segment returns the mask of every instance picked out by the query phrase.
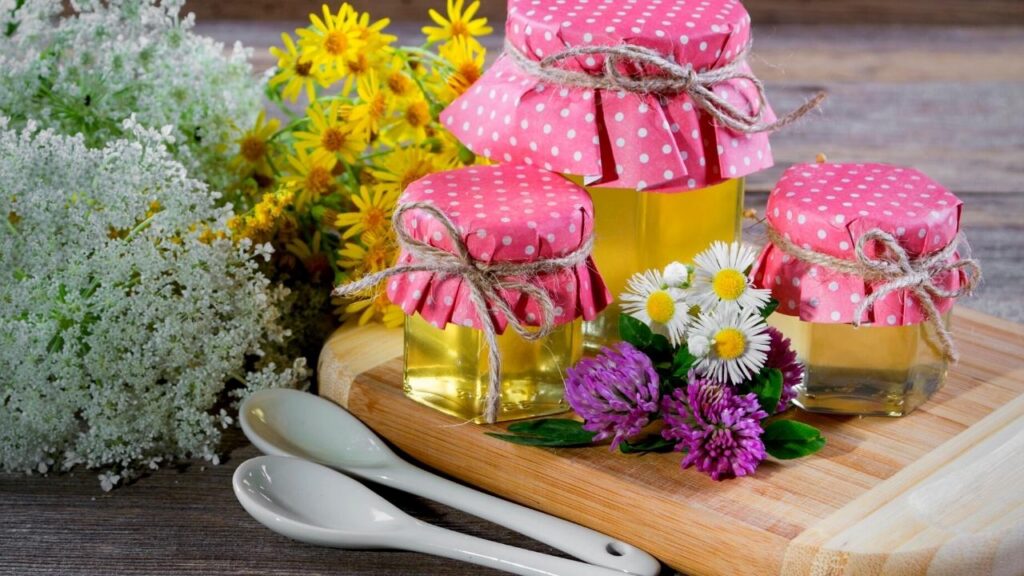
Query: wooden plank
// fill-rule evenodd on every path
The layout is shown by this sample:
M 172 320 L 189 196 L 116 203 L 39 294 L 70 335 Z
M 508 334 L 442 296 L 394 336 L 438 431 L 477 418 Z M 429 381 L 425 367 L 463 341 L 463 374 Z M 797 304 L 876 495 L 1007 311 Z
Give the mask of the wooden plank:
M 605 446 L 582 449 L 548 450 L 511 445 L 488 437 L 482 431 L 505 428 L 469 425 L 405 399 L 401 391 L 402 365 L 400 356 L 338 383 L 327 372 L 320 377 L 320 394 L 340 401 L 379 433 L 418 460 L 492 492 L 606 532 L 648 550 L 673 567 L 692 574 L 858 574 L 916 574 L 929 568 L 940 574 L 1022 573 L 1024 557 L 1006 554 L 1024 541 L 1024 493 L 1012 484 L 1024 468 L 1024 327 L 971 311 L 957 310 L 953 326 L 965 359 L 952 371 L 944 388 L 915 413 L 902 419 L 833 417 L 801 413 L 800 417 L 822 428 L 830 443 L 818 456 L 794 462 L 766 462 L 755 477 L 717 483 L 694 471 L 679 471 L 676 453 L 630 457 L 609 453 Z M 347 327 L 331 337 L 322 354 L 340 364 L 363 357 L 364 348 L 353 343 L 361 330 Z M 394 348 L 402 333 L 376 330 L 371 341 Z
M 785 23 L 790 24 L 880 24 L 1000 26 L 1024 23 L 1024 10 L 1018 0 L 904 0 L 900 2 L 885 0 L 833 0 L 826 2 L 808 2 L 804 0 L 746 0 L 744 4 L 757 24 Z M 319 12 L 323 0 L 294 0 L 288 3 L 271 0 L 220 0 L 216 2 L 190 2 L 185 9 L 195 12 L 202 19 L 255 20 L 302 20 L 311 12 Z M 371 10 L 374 16 L 387 16 L 395 20 L 423 20 L 428 9 L 433 8 L 443 12 L 445 3 L 441 0 L 350 0 L 351 4 L 362 10 Z M 504 21 L 506 3 L 502 0 L 486 0 L 481 2 L 480 14 L 499 24 Z M 329 7 L 336 8 L 341 2 L 328 2 Z

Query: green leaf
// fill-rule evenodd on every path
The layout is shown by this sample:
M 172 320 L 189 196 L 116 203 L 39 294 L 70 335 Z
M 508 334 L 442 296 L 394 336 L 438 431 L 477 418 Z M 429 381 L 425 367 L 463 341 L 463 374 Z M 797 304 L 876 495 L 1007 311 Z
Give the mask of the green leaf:
M 781 398 L 783 387 L 783 376 L 781 371 L 776 368 L 765 368 L 756 376 L 749 389 L 756 394 L 761 408 L 770 415 L 775 413 Z
M 768 302 L 765 306 L 761 308 L 760 313 L 763 318 L 767 318 L 776 311 L 780 304 L 779 301 L 771 297 Z
M 673 359 L 673 375 L 679 378 L 686 378 L 689 372 L 697 361 L 696 357 L 689 353 L 687 346 L 684 343 L 675 353 Z
M 649 327 L 641 321 L 629 315 L 623 314 L 619 316 L 619 334 L 621 339 L 631 344 L 641 350 L 649 346 L 652 338 L 654 336 Z
M 635 442 L 625 441 L 619 444 L 619 449 L 621 453 L 626 454 L 654 452 L 670 452 L 674 450 L 676 443 L 675 441 L 666 440 L 660 436 L 656 435 L 652 435 Z
M 775 458 L 784 460 L 798 458 L 812 454 L 818 451 L 825 445 L 826 441 L 817 428 L 803 423 L 791 420 L 778 420 L 767 425 L 762 436 L 762 440 L 768 453 Z
M 583 423 L 575 420 L 565 419 L 540 419 L 516 423 L 509 426 L 508 430 L 512 434 L 503 434 L 490 432 L 484 433 L 489 436 L 517 444 L 533 446 L 558 447 L 590 446 L 596 433 L 582 429 Z

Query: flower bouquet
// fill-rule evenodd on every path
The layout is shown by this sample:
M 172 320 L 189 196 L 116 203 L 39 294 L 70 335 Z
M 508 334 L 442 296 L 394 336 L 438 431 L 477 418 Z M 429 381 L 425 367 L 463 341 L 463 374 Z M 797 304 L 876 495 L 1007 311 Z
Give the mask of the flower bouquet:
M 768 290 L 755 288 L 747 276 L 757 254 L 749 245 L 716 243 L 695 258 L 693 266 L 675 262 L 660 270 L 650 270 L 634 275 L 621 299 L 624 313 L 619 324 L 622 341 L 581 362 L 566 372 L 566 399 L 582 421 L 563 419 L 537 420 L 510 425 L 510 434 L 488 433 L 514 443 L 539 446 L 585 446 L 610 438 L 610 449 L 628 453 L 684 451 L 683 468 L 692 466 L 716 480 L 752 474 L 768 455 L 780 459 L 796 458 L 817 452 L 826 443 L 816 428 L 793 420 L 773 417 L 787 410 L 804 373 L 787 337 L 764 321 L 777 307 Z

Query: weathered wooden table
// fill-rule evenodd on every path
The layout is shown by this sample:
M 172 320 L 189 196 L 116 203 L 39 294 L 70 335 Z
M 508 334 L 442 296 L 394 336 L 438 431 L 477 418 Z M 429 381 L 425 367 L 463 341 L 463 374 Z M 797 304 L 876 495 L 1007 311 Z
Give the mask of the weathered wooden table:
M 833 160 L 879 160 L 914 165 L 945 184 L 965 199 L 964 224 L 976 256 L 982 260 L 987 279 L 976 296 L 963 304 L 1004 318 L 1024 323 L 1024 207 L 1024 116 L 1018 111 L 1024 99 L 1024 29 L 772 27 L 758 26 L 755 69 L 766 82 L 774 105 L 783 111 L 822 87 L 831 93 L 822 114 L 773 138 L 777 167 L 749 179 L 749 206 L 762 209 L 770 185 L 785 166 L 825 152 Z M 268 531 L 247 516 L 234 499 L 229 480 L 238 463 L 258 453 L 236 430 L 225 435 L 223 464 L 214 468 L 195 463 L 159 471 L 110 494 L 101 493 L 95 474 L 85 471 L 50 477 L 0 476 L 0 574 L 122 575 L 135 574 L 389 575 L 498 574 L 454 562 L 409 553 L 330 550 L 294 543 Z M 399 493 L 381 491 L 387 499 L 425 521 L 489 539 L 551 553 L 549 548 L 444 506 Z M 240 40 L 257 48 L 257 66 L 270 65 L 264 48 L 289 26 L 212 24 L 200 29 L 225 41 Z M 746 238 L 757 242 L 761 231 L 752 223 Z

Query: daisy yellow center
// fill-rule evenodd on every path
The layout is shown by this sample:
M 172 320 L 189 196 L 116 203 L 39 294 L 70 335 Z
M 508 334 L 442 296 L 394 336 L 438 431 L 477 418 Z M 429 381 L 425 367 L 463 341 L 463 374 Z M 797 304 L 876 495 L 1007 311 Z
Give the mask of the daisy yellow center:
M 470 32 L 467 23 L 460 20 L 456 20 L 451 23 L 451 33 L 452 37 L 466 37 L 470 36 Z
M 659 290 L 652 293 L 648 297 L 646 305 L 646 310 L 653 321 L 662 324 L 666 324 L 674 317 L 675 311 L 675 302 L 671 296 L 664 290 Z
M 458 67 L 458 73 L 467 85 L 475 83 L 481 77 L 481 69 L 473 62 L 466 62 Z
M 733 360 L 741 356 L 746 351 L 746 339 L 743 332 L 735 328 L 726 328 L 717 332 L 714 337 L 714 346 L 715 354 L 720 358 L 726 360 Z
M 266 153 L 266 144 L 261 138 L 254 136 L 247 136 L 242 141 L 240 145 L 240 151 L 242 156 L 250 163 L 255 163 L 262 159 Z
M 340 129 L 333 127 L 327 127 L 324 131 L 321 138 L 321 144 L 324 149 L 331 152 L 336 152 L 340 150 L 344 147 L 346 140 L 346 136 Z
M 425 102 L 415 102 L 407 108 L 405 115 L 405 119 L 410 126 L 417 127 L 424 126 L 430 121 L 430 112 L 428 104 Z
M 375 207 L 371 207 L 366 211 L 364 219 L 365 221 L 365 226 L 367 230 L 376 230 L 384 225 L 387 220 L 385 210 Z
M 307 174 L 305 180 L 305 186 L 311 192 L 322 195 L 328 193 L 331 188 L 332 173 L 329 170 L 321 166 L 315 166 Z
M 303 77 L 309 76 L 312 68 L 312 62 L 296 61 L 293 68 L 296 75 Z
M 387 85 L 391 92 L 400 96 L 404 95 L 410 91 L 412 87 L 411 82 L 406 76 L 400 73 L 393 73 L 387 77 Z
M 746 289 L 747 285 L 746 277 L 738 271 L 733 269 L 724 269 L 715 274 L 712 283 L 712 287 L 716 295 L 722 300 L 732 301 L 737 299 L 743 294 Z
M 346 62 L 346 66 L 349 72 L 357 75 L 366 72 L 370 68 L 368 59 L 365 54 L 360 53 L 354 58 Z
M 369 104 L 371 118 L 382 118 L 387 110 L 387 101 L 383 94 L 378 94 L 373 98 Z
M 324 42 L 324 47 L 327 52 L 335 56 L 338 56 L 344 53 L 348 48 L 349 44 L 349 40 L 346 34 L 339 30 L 333 30 L 326 35 Z

